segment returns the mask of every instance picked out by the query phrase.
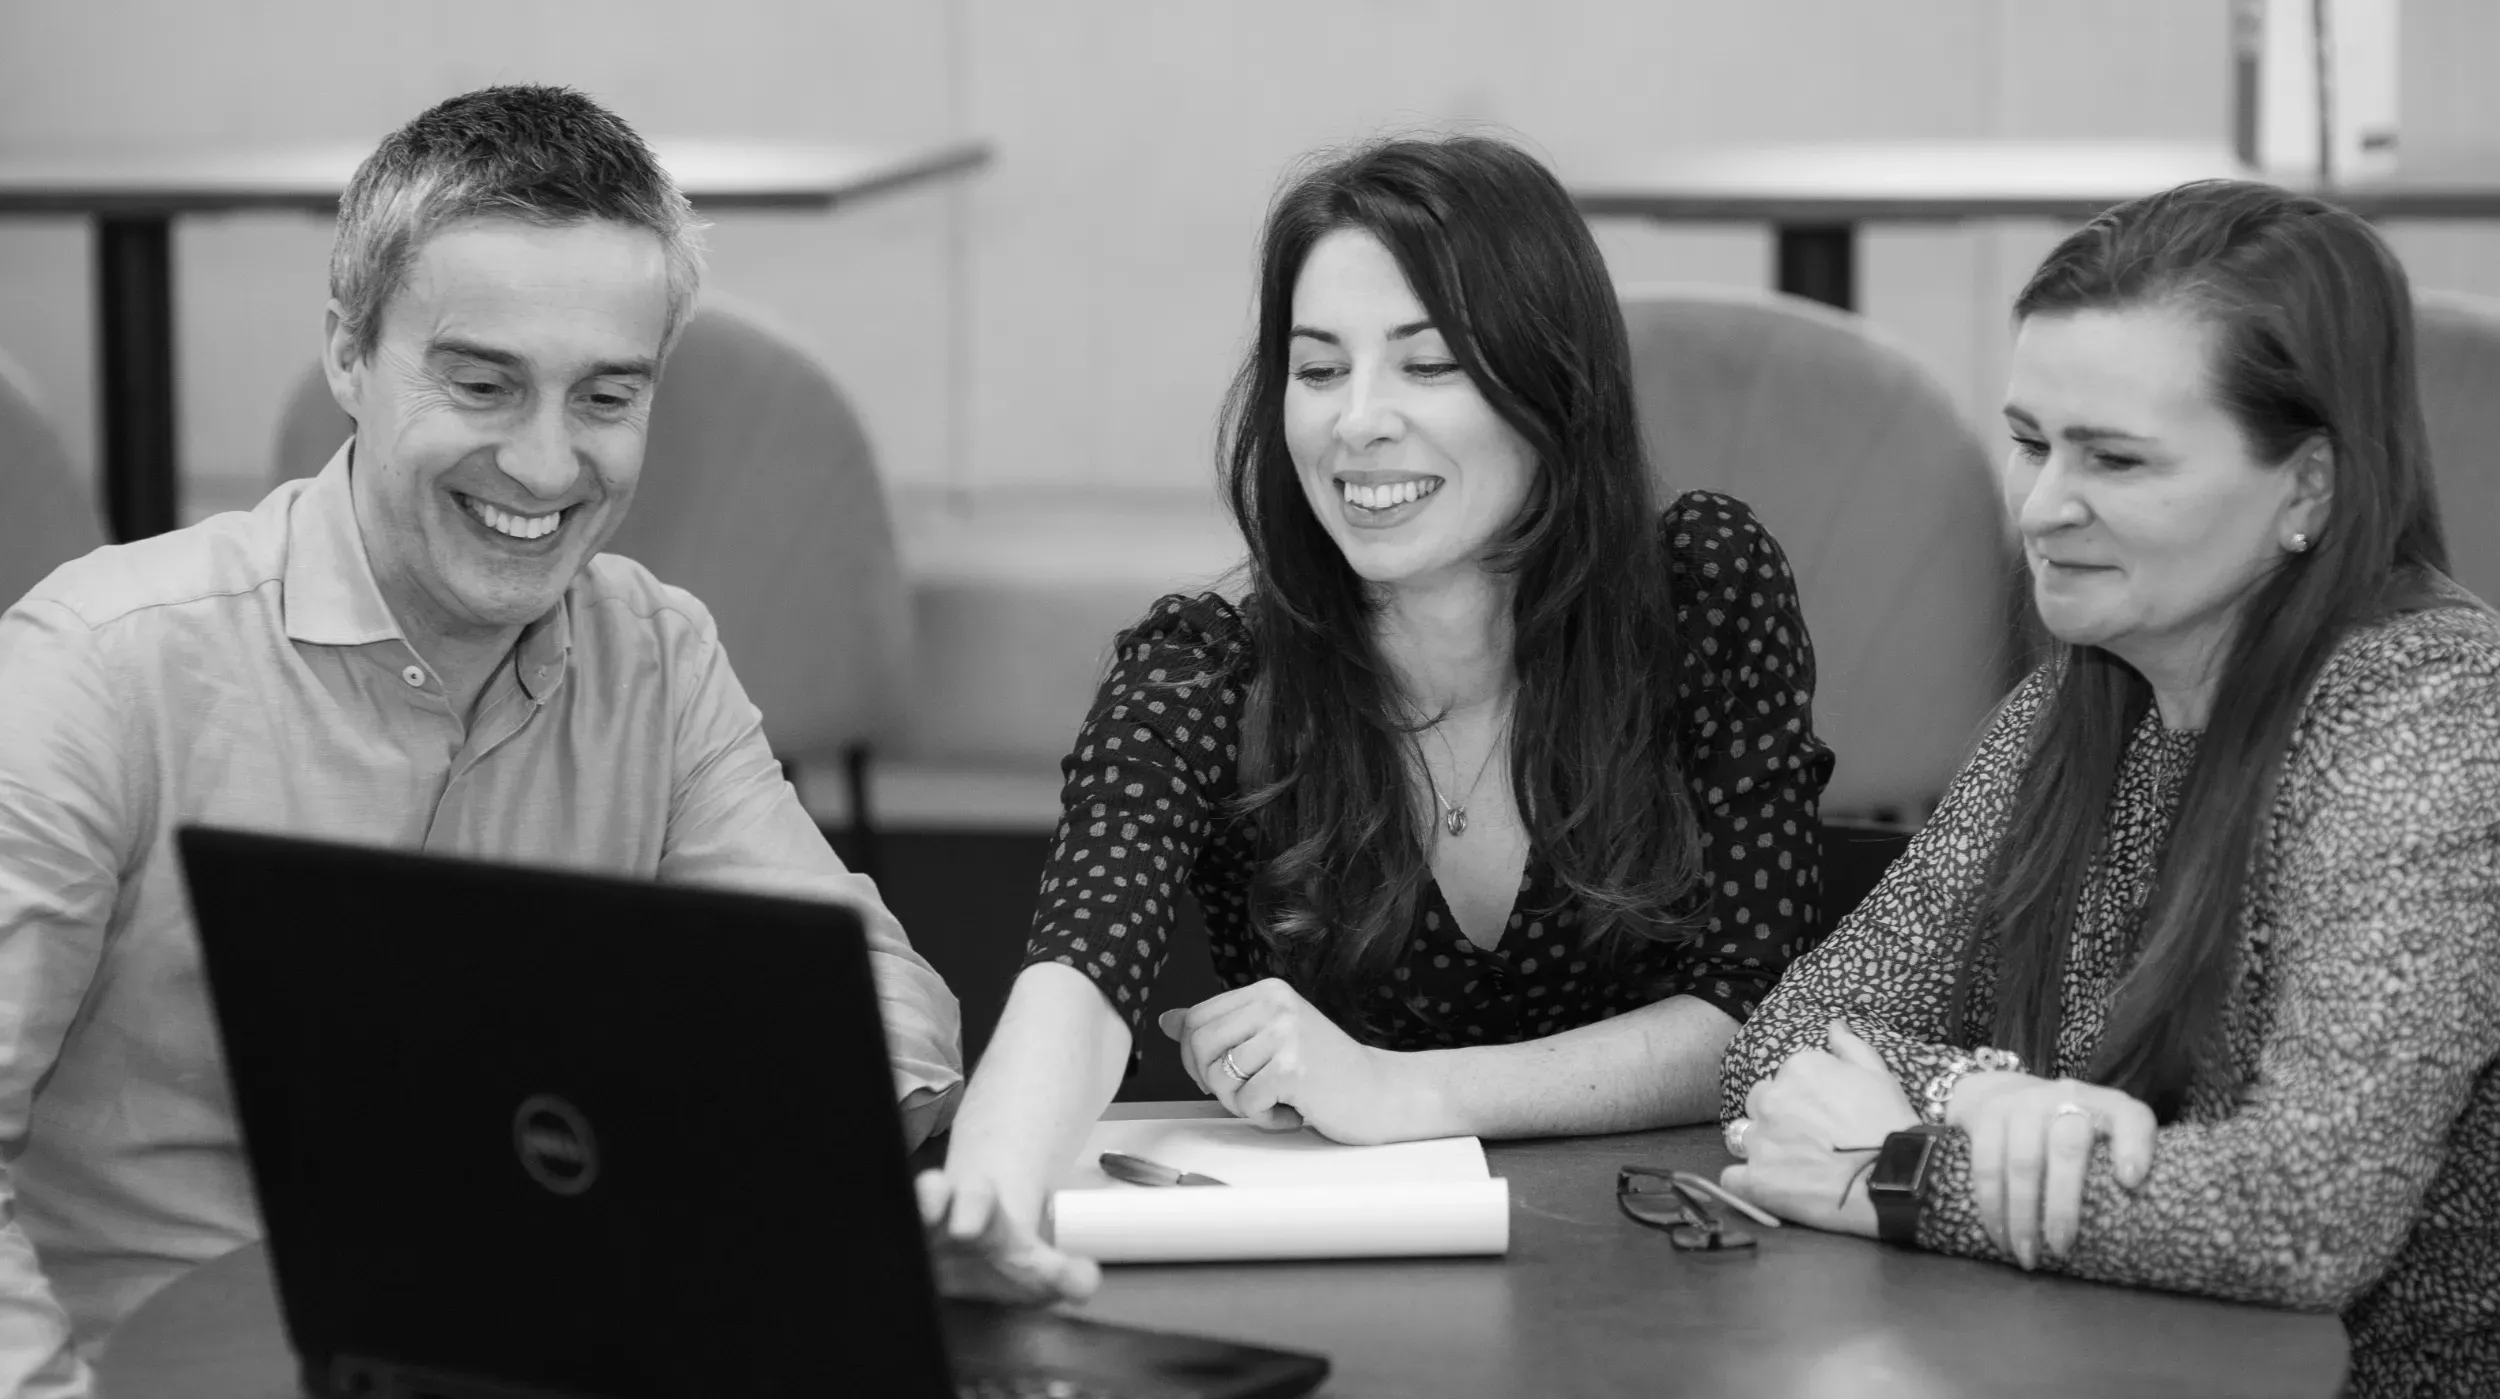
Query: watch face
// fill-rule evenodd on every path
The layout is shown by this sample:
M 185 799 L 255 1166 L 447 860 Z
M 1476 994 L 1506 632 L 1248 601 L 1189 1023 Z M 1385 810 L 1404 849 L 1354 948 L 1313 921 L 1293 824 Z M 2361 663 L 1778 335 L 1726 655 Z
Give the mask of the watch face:
M 1869 1175 L 1868 1186 L 1870 1194 L 1920 1195 L 1935 1139 L 1927 1133 L 1896 1133 L 1889 1137 L 1879 1152 Z

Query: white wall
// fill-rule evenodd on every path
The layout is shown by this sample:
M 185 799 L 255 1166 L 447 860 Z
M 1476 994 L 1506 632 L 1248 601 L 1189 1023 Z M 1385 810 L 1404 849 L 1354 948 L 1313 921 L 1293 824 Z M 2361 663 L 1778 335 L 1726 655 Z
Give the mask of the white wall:
M 789 140 L 932 141 L 950 134 L 949 7 L 935 4 L 806 3 L 802 0 L 706 0 L 701 6 L 628 0 L 602 5 L 506 0 L 488 6 L 296 0 L 13 0 L 0 6 L 0 152 L 56 152 L 140 147 L 184 151 L 273 143 L 373 141 L 437 99 L 495 81 L 559 81 L 588 89 L 653 137 L 767 135 Z M 831 360 L 899 467 L 926 471 L 942 466 L 949 414 L 943 327 L 948 196 L 927 192 L 832 215 L 745 212 L 716 219 L 713 285 L 772 307 Z M 182 457 L 190 505 L 235 505 L 260 494 L 282 394 L 315 354 L 326 285 L 327 222 L 303 216 L 252 214 L 182 220 L 175 244 Z M 37 379 L 81 460 L 93 459 L 93 366 L 87 236 L 80 221 L 0 219 L 0 344 Z
M 2459 156 L 2489 159 L 2500 144 L 2500 17 L 2500 5 L 2487 0 L 2402 0 L 2399 68 L 2400 160 L 2428 167 Z M 2386 232 L 2417 285 L 2500 295 L 2500 223 L 2393 223 Z
M 1542 0 L 1192 0 L 947 0 L 875 5 L 856 0 L 615 0 L 598 8 L 524 0 L 484 7 L 294 0 L 22 0 L 0 8 L 0 153 L 372 139 L 438 97 L 499 78 L 571 82 L 608 101 L 647 134 L 909 142 L 976 133 L 997 143 L 998 163 L 969 183 L 828 214 L 722 214 L 714 231 L 714 285 L 769 308 L 827 357 L 857 400 L 896 482 L 977 501 L 1066 486 L 1203 494 L 1209 475 L 1210 421 L 1241 344 L 1258 216 L 1281 171 L 1299 152 L 1401 126 L 1466 120 L 1512 130 L 1567 172 L 1675 142 L 1899 136 L 2136 136 L 2220 139 L 2227 134 L 2225 0 Z M 182 452 L 194 506 L 236 504 L 257 494 L 283 388 L 313 352 L 328 231 L 318 219 L 258 215 L 185 220 L 178 238 Z M 1863 240 L 1864 308 L 1927 358 L 1984 424 L 1998 392 L 2006 298 L 2057 230 L 2016 225 L 1879 228 Z M 86 234 L 76 220 L 0 220 L 0 343 L 34 375 L 83 460 L 94 441 Z M 2500 9 L 2481 0 L 2408 0 L 2404 41 L 2407 149 L 2455 144 L 2500 114 L 2484 78 L 2500 45 Z M 1620 280 L 1768 281 L 1769 241 L 1758 227 L 1667 228 L 1610 219 L 1598 231 Z M 2425 283 L 2500 288 L 2492 232 L 2399 228 L 2395 237 Z

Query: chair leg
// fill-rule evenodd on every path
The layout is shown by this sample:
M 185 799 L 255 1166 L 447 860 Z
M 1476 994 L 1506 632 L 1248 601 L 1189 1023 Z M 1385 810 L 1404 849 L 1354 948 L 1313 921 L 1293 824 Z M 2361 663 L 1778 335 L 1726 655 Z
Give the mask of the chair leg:
M 883 873 L 881 844 L 870 798 L 870 749 L 864 744 L 847 747 L 843 754 L 852 841 L 855 853 L 854 869 L 882 883 Z

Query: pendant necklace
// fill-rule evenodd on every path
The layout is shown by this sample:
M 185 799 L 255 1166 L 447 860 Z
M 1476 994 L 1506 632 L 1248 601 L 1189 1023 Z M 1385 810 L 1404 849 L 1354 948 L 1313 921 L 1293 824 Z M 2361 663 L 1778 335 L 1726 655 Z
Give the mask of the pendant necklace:
M 1437 803 L 1443 810 L 1443 826 L 1452 838 L 1463 836 L 1469 825 L 1468 807 L 1490 764 L 1492 757 L 1504 747 L 1503 739 L 1506 735 L 1507 718 L 1505 714 L 1504 724 L 1497 728 L 1496 736 L 1474 778 L 1460 796 L 1460 802 L 1453 803 L 1439 793 L 1428 764 L 1424 764 L 1428 786 Z M 1454 747 L 1436 724 L 1435 729 L 1452 759 L 1454 771 L 1457 761 Z

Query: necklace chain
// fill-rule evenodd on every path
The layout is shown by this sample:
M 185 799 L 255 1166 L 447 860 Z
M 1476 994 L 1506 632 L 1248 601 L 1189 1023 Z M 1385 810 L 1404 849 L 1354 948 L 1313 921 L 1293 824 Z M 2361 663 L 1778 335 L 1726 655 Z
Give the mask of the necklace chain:
M 1464 836 L 1469 824 L 1468 806 L 1488 770 L 1493 757 L 1504 747 L 1503 739 L 1506 734 L 1508 715 L 1506 708 L 1502 720 L 1496 725 L 1494 742 L 1490 744 L 1477 772 L 1456 803 L 1441 795 L 1427 763 L 1423 764 L 1428 787 L 1443 812 L 1442 825 L 1452 838 Z M 1434 728 L 1451 758 L 1454 772 L 1458 761 L 1454 746 L 1436 722 Z

